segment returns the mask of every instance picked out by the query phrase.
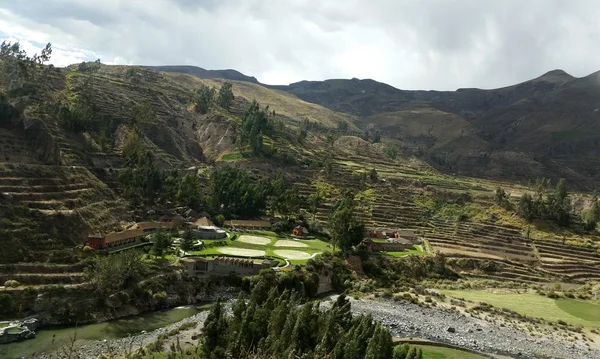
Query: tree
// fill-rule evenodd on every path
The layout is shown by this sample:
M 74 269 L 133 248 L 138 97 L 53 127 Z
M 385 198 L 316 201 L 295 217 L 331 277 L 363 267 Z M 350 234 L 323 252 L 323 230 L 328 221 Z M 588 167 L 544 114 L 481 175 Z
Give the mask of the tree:
M 377 130 L 374 135 L 373 140 L 372 142 L 375 143 L 379 143 L 381 140 L 381 132 L 378 130 Z
M 202 114 L 206 114 L 209 110 L 211 106 L 214 101 L 216 90 L 214 87 L 210 88 L 204 84 L 196 91 L 195 109 L 198 113 Z
M 410 349 L 410 347 L 405 343 L 406 344 L 394 346 L 393 355 L 392 359 L 406 359 L 407 356 Z
M 196 210 L 200 208 L 202 203 L 201 192 L 202 188 L 199 177 L 194 173 L 187 173 L 182 179 L 177 193 L 176 198 L 179 204 L 183 205 Z
M 160 229 L 153 235 L 153 246 L 152 250 L 154 255 L 157 256 L 164 257 L 164 253 L 166 249 L 168 249 L 171 245 L 171 240 L 168 234 L 164 230 Z
M 518 204 L 517 213 L 522 217 L 528 221 L 534 220 L 535 216 L 535 210 L 533 198 L 529 193 L 524 193 L 521 197 Z
M 369 173 L 369 177 L 372 183 L 373 182 L 377 182 L 378 180 L 378 174 L 375 168 L 371 169 Z
M 124 288 L 127 283 L 141 276 L 144 271 L 144 266 L 140 259 L 140 253 L 135 250 L 129 250 L 95 259 L 89 267 L 85 269 L 85 274 L 90 283 L 94 286 L 95 290 L 101 294 L 110 294 L 118 291 Z
M 193 249 L 195 243 L 195 239 L 191 230 L 192 229 L 187 229 L 184 233 L 182 237 L 182 240 L 180 245 L 182 250 L 185 252 L 187 252 Z
M 354 214 L 355 206 L 354 193 L 348 189 L 337 202 L 330 217 L 329 224 L 329 230 L 332 237 L 332 241 L 334 250 L 337 244 L 344 251 L 348 251 L 355 245 L 359 244 L 362 240 L 364 236 L 364 224 L 355 218 Z
M 241 144 L 249 144 L 254 155 L 261 153 L 263 144 L 263 134 L 269 129 L 268 116 L 268 106 L 262 111 L 259 104 L 255 99 L 253 101 L 245 113 L 242 119 L 241 134 Z
M 395 160 L 397 156 L 398 152 L 398 151 L 395 145 L 388 145 L 384 148 L 384 152 L 390 159 Z
M 203 350 L 207 353 L 212 353 L 219 350 L 217 348 L 225 349 L 227 346 L 227 322 L 225 317 L 223 305 L 219 299 L 210 311 L 204 323 L 203 332 Z
M 561 179 L 552 193 L 548 197 L 548 210 L 553 219 L 561 226 L 565 227 L 569 225 L 570 221 L 570 212 L 571 206 L 568 197 L 569 196 L 565 179 Z
M 324 199 L 320 193 L 316 192 L 309 195 L 308 200 L 308 207 L 309 211 L 313 216 L 313 220 L 315 220 L 318 209 L 323 203 Z
M 232 89 L 232 84 L 229 82 L 225 82 L 220 89 L 218 95 L 218 99 L 217 99 L 219 106 L 227 110 L 229 110 L 232 104 L 233 104 L 234 96 Z
M 211 175 L 210 180 L 210 203 L 213 213 L 221 213 L 228 217 L 234 216 L 249 217 L 260 215 L 266 210 L 267 204 L 267 197 L 269 193 L 269 184 L 265 181 L 258 181 L 252 178 L 247 171 L 228 166 L 222 166 L 216 168 Z

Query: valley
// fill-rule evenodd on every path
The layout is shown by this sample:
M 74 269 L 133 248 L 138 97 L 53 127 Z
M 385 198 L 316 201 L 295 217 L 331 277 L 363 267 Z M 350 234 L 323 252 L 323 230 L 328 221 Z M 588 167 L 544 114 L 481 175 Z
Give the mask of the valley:
M 239 73 L 147 68 L 86 63 L 63 68 L 35 65 L 35 80 L 21 79 L 35 89 L 23 95 L 7 81 L 0 82 L 3 108 L 13 108 L 0 117 L 0 243 L 6 250 L 0 251 L 0 319 L 38 318 L 43 327 L 95 323 L 214 299 L 224 289 L 249 296 L 257 287 L 298 290 L 311 300 L 330 291 L 347 293 L 354 311 L 373 315 L 397 338 L 424 338 L 490 354 L 529 357 L 593 358 L 598 352 L 600 323 L 595 316 L 600 296 L 600 251 L 596 208 L 600 205 L 593 192 L 597 187 L 595 113 L 596 74 L 577 79 L 557 70 L 521 84 L 498 90 L 465 89 L 454 92 L 404 91 L 370 80 L 334 80 L 269 87 Z M 124 231 L 139 222 L 160 221 L 164 217 L 181 216 L 186 224 L 175 230 L 144 232 L 145 246 L 102 252 L 87 245 L 90 236 Z M 202 248 L 181 250 L 171 242 L 189 233 L 198 218 L 210 218 L 220 227 L 232 220 L 268 222 L 269 229 L 226 228 L 229 237 L 222 240 L 202 239 Z M 256 276 L 196 276 L 183 265 L 187 256 L 209 261 L 226 256 L 245 268 L 268 258 L 277 264 Z M 416 234 L 421 244 L 404 251 L 370 252 L 359 249 L 367 229 Z M 291 234 L 296 227 L 306 227 L 311 238 L 297 238 Z M 158 236 L 165 236 L 168 245 L 158 249 Z M 559 178 L 567 179 L 562 191 Z M 185 216 L 189 209 L 200 215 Z

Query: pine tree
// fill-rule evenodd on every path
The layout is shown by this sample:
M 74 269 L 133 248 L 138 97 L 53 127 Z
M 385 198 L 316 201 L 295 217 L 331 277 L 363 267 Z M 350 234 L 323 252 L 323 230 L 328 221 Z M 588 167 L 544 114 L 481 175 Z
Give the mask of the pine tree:
M 225 82 L 220 89 L 218 95 L 217 101 L 219 105 L 220 106 L 228 111 L 232 104 L 233 104 L 234 96 L 232 89 L 232 84 L 229 82 Z
M 194 246 L 195 239 L 193 234 L 191 230 L 187 229 L 184 233 L 182 237 L 182 240 L 180 245 L 182 250 L 185 252 L 190 251 Z
M 227 323 L 224 316 L 224 309 L 219 299 L 209 313 L 205 321 L 203 331 L 203 350 L 207 353 L 212 353 L 217 348 L 227 348 Z
M 406 359 L 408 355 L 409 349 L 410 351 L 409 345 L 405 343 L 405 344 L 396 346 L 393 351 L 393 359 Z
M 411 348 L 406 358 L 409 359 L 417 359 L 418 355 L 417 351 L 415 347 L 411 347 Z
M 155 256 L 163 257 L 165 250 L 169 248 L 171 244 L 171 240 L 168 234 L 164 230 L 160 229 L 153 235 L 153 246 L 152 251 Z

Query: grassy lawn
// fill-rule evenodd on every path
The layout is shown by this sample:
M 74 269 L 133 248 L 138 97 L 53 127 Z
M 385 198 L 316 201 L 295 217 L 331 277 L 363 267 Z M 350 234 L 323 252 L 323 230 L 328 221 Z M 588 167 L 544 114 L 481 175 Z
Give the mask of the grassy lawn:
M 397 257 L 403 257 L 409 255 L 420 255 L 429 254 L 424 251 L 424 250 L 422 245 L 417 245 L 412 248 L 401 252 L 385 252 L 385 254 L 390 256 Z
M 423 359 L 482 359 L 485 357 L 475 354 L 464 351 L 441 347 L 431 346 L 418 345 L 414 347 L 422 349 L 423 353 Z
M 262 231 L 240 233 L 236 240 L 204 240 L 205 246 L 202 250 L 189 252 L 193 255 L 212 256 L 221 256 L 229 254 L 237 256 L 258 257 L 266 256 L 281 259 L 288 259 L 291 264 L 296 265 L 302 265 L 307 263 L 309 257 L 316 253 L 328 252 L 332 250 L 329 243 L 316 239 L 297 241 L 297 246 L 292 246 L 290 237 L 280 236 L 273 232 Z M 286 246 L 277 246 L 276 243 L 280 240 L 285 241 Z
M 586 301 L 571 299 L 553 299 L 533 293 L 524 293 L 520 294 L 512 292 L 501 293 L 482 290 L 467 290 L 463 291 L 445 290 L 440 291 L 448 296 L 469 300 L 475 302 L 484 302 L 500 308 L 506 308 L 527 316 L 542 318 L 554 322 L 561 320 L 567 323 L 586 327 L 595 326 L 600 326 L 600 301 Z

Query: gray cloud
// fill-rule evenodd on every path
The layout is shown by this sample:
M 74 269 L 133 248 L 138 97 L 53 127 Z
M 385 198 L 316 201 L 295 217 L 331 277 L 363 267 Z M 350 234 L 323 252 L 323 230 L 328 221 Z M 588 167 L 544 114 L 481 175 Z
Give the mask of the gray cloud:
M 583 76 L 600 69 L 595 60 L 600 54 L 597 42 L 600 37 L 600 3 L 593 0 L 506 0 L 500 1 L 452 0 L 174 0 L 0 0 L 0 31 L 9 37 L 32 41 L 51 41 L 60 48 L 76 53 L 78 49 L 92 51 L 108 62 L 155 65 L 174 64 L 189 64 L 211 69 L 234 68 L 267 83 L 287 83 L 304 79 L 319 80 L 330 78 L 372 78 L 400 88 L 415 89 L 454 89 L 460 87 L 492 88 L 511 84 L 538 76 L 549 70 L 560 68 L 576 76 Z M 70 60 L 74 56 L 58 57 Z

